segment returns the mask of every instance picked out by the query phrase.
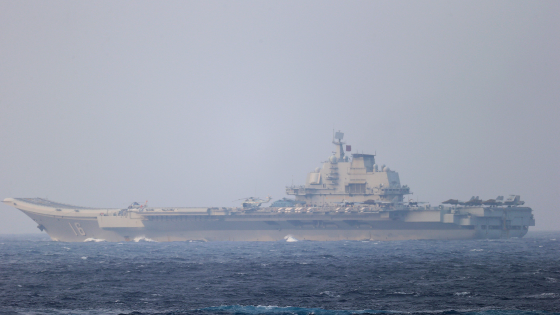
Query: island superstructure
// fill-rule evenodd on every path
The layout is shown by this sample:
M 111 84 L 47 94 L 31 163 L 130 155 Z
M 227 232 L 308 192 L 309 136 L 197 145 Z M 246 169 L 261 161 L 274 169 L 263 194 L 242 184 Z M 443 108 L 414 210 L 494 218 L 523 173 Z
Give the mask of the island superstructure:
M 308 174 L 305 186 L 289 186 L 286 191 L 288 195 L 294 195 L 297 201 L 310 205 L 319 206 L 332 206 L 342 203 L 390 204 L 397 205 L 403 202 L 404 196 L 411 193 L 408 185 L 401 186 L 398 173 L 383 165 L 379 167 L 375 162 L 375 155 L 354 153 L 351 159 L 344 152 L 343 132 L 335 132 L 333 139 L 335 149 L 334 154 L 327 159 L 321 167 Z M 345 147 L 350 150 L 350 146 Z
M 399 174 L 385 166 L 378 166 L 372 154 L 354 153 L 348 156 L 344 149 L 351 150 L 343 141 L 343 133 L 337 132 L 333 136 L 334 153 L 318 168 L 308 174 L 305 185 L 287 187 L 285 191 L 296 199 L 283 199 L 273 203 L 271 207 L 259 207 L 270 200 L 247 199 L 241 208 L 221 207 L 149 207 L 135 203 L 127 208 L 92 208 L 69 205 L 38 198 L 5 198 L 3 202 L 22 211 L 37 223 L 40 230 L 46 232 L 55 241 L 78 242 L 100 240 L 119 242 L 146 239 L 157 241 L 278 241 L 286 238 L 317 241 L 352 240 L 462 239 L 523 237 L 535 222 L 531 208 L 525 207 L 518 196 L 512 196 L 504 202 L 499 198 L 483 201 L 477 197 L 465 202 L 451 199 L 436 207 L 406 200 L 405 196 L 411 193 L 410 188 L 400 183 Z

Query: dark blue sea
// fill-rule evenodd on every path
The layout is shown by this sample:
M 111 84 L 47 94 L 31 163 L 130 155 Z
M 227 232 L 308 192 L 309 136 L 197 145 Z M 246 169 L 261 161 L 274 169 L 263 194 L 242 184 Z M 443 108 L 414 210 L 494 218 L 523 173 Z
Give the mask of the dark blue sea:
M 109 243 L 102 242 L 74 243 L 52 242 L 46 235 L 0 236 L 0 314 L 299 314 L 478 314 L 514 315 L 525 314 L 560 314 L 560 232 L 532 232 L 522 239 L 495 240 L 362 242 L 354 241 L 324 242 L 181 242 L 171 243 L 137 242 Z

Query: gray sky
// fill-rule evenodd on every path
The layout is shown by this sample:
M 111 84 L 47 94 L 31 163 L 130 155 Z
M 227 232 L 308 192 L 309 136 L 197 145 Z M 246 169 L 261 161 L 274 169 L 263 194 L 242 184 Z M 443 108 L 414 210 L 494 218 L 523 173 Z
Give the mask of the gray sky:
M 306 174 L 332 154 L 332 128 L 341 129 L 354 150 L 377 154 L 377 164 L 386 164 L 400 174 L 401 183 L 410 185 L 415 198 L 435 204 L 450 198 L 465 200 L 476 194 L 485 199 L 517 193 L 534 209 L 538 230 L 560 230 L 560 1 L 203 1 L 89 1 L 0 1 L 0 197 L 43 197 L 70 204 L 101 207 L 125 207 L 133 201 L 148 201 L 151 206 L 237 206 L 232 200 L 250 196 L 285 197 L 285 185 L 304 183 Z M 34 222 L 16 209 L 0 204 L 0 233 L 38 233 Z

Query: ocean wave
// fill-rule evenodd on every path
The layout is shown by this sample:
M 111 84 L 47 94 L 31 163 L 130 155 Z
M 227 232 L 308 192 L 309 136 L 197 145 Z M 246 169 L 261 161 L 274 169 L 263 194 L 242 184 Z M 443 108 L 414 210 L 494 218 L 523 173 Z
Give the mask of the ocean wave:
M 503 310 L 451 310 L 432 310 L 407 312 L 390 310 L 331 310 L 319 308 L 307 308 L 287 306 L 288 307 L 270 306 L 254 306 L 231 305 L 227 306 L 221 306 L 198 309 L 196 314 L 227 314 L 250 315 L 256 314 L 271 315 L 341 315 L 364 314 L 401 314 L 414 315 L 418 314 L 447 315 L 555 315 L 560 313 L 554 313 L 543 311 Z
M 453 310 L 421 311 L 407 312 L 387 310 L 332 310 L 317 308 L 286 307 L 270 306 L 251 306 L 231 305 L 205 308 L 192 310 L 161 310 L 159 311 L 151 309 L 130 310 L 116 309 L 60 309 L 40 308 L 31 310 L 14 308 L 8 309 L 4 309 L 0 314 L 26 314 L 41 315 L 45 314 L 54 315 L 99 315 L 103 314 L 110 315 L 208 315 L 218 314 L 255 315 L 259 314 L 266 315 L 339 315 L 368 314 L 395 314 L 418 315 L 430 314 L 431 315 L 558 315 L 559 313 L 555 313 L 543 311 L 499 310 Z
M 543 242 L 544 248 L 552 248 L 550 238 L 560 239 L 559 235 L 553 237 L 546 235 L 538 239 L 521 239 L 510 242 L 487 243 L 482 241 L 413 241 L 368 243 L 356 242 L 313 242 L 301 240 L 298 244 L 274 242 L 147 243 L 63 243 L 30 241 L 0 237 L 0 275 L 4 289 L 0 295 L 0 314 L 56 315 L 85 314 L 165 315 L 302 314 L 372 314 L 497 315 L 560 314 L 560 276 L 558 272 L 559 251 L 538 249 L 538 242 Z M 481 248 L 483 252 L 470 252 Z M 394 247 L 402 249 L 395 253 Z
M 103 239 L 92 238 L 88 238 L 83 241 L 85 242 L 104 242 L 107 240 Z
M 321 294 L 319 295 L 326 295 L 330 297 L 340 297 L 340 295 L 338 295 L 330 291 L 324 291 L 319 293 Z
M 146 237 L 144 236 L 134 237 L 134 242 L 158 242 L 154 240 Z
M 466 291 L 462 292 L 455 292 L 454 295 L 457 296 L 465 296 L 470 294 L 470 292 Z
M 559 297 L 559 294 L 557 293 L 540 293 L 542 294 L 537 294 L 525 296 L 526 298 L 543 299 L 555 299 Z
M 285 242 L 297 242 L 300 241 L 291 235 L 287 235 L 283 238 L 287 241 Z
M 297 315 L 340 315 L 363 314 L 385 314 L 398 313 L 400 312 L 386 311 L 364 310 L 329 310 L 318 308 L 304 308 L 298 307 L 260 306 L 262 305 L 254 306 L 231 305 L 229 306 L 223 306 L 203 308 L 198 310 L 202 312 L 202 314 L 257 314 L 273 314 L 277 315 L 279 314 L 286 315 L 290 314 Z

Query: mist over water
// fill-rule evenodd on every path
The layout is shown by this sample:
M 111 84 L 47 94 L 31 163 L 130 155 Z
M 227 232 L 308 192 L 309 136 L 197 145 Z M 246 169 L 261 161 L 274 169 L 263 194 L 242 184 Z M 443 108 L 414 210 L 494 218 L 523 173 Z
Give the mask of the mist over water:
M 353 152 L 376 153 L 376 162 L 399 172 L 401 184 L 410 186 L 414 200 L 435 206 L 445 200 L 518 194 L 534 212 L 536 224 L 525 238 L 502 240 L 359 242 L 306 242 L 287 236 L 285 242 L 259 243 L 157 243 L 143 237 L 127 243 L 108 243 L 93 239 L 81 244 L 52 242 L 44 235 L 5 236 L 14 233 L 38 233 L 35 222 L 16 209 L 0 203 L 0 314 L 346 314 L 392 312 L 450 314 L 520 315 L 560 313 L 560 232 L 534 233 L 559 229 L 560 145 L 560 1 L 220 1 L 54 1 L 0 1 L 0 198 L 37 197 L 80 206 L 123 209 L 135 201 L 157 207 L 236 207 L 245 196 L 283 198 L 287 184 L 304 184 L 306 175 L 332 154 L 332 129 L 341 130 Z
M 143 314 L 340 314 L 392 312 L 451 314 L 536 314 L 560 311 L 560 234 L 536 232 L 522 239 L 453 241 L 331 242 L 195 242 L 157 243 L 144 241 L 120 243 L 93 242 L 83 243 L 65 243 L 49 241 L 45 236 L 4 236 L 0 238 L 0 304 L 6 314 L 112 314 L 137 312 Z
M 399 172 L 401 183 L 411 186 L 412 198 L 436 204 L 449 199 L 467 200 L 474 195 L 486 200 L 501 195 L 518 194 L 535 212 L 536 230 L 558 230 L 560 173 L 560 106 L 560 2 L 556 1 L 300 1 L 258 1 L 72 2 L 54 0 L 47 2 L 2 1 L 0 7 L 0 197 L 39 197 L 70 204 L 104 208 L 124 208 L 134 201 L 162 207 L 230 207 L 240 205 L 231 201 L 251 196 L 283 198 L 287 184 L 304 184 L 307 173 L 331 156 L 333 127 L 342 131 L 353 152 L 377 153 L 376 162 Z M 30 233 L 38 231 L 27 216 L 0 203 L 0 233 Z

